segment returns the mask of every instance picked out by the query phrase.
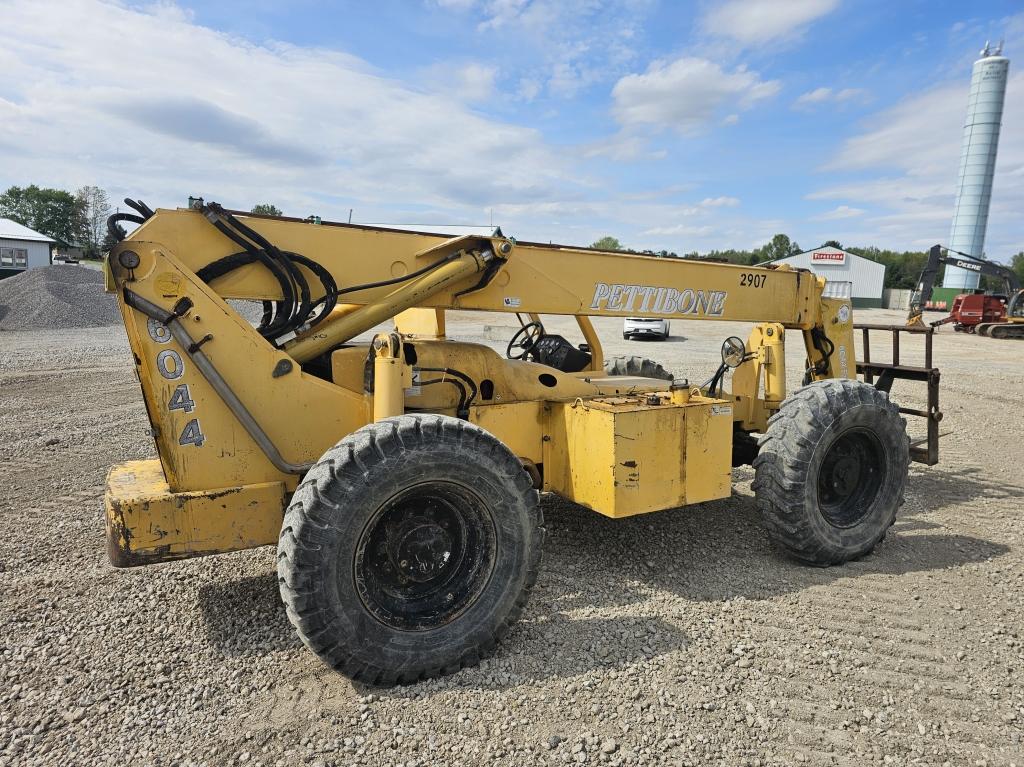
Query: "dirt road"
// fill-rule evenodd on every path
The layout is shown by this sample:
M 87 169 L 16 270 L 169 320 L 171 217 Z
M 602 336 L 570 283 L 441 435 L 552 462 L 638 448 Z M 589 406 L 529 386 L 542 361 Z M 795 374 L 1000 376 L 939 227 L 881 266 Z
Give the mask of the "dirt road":
M 840 568 L 814 569 L 794 564 L 772 549 L 759 524 L 747 469 L 737 470 L 731 499 L 617 522 L 552 498 L 543 502 L 548 531 L 542 573 L 525 617 L 484 665 L 441 680 L 385 691 L 363 688 L 327 671 L 296 640 L 278 599 L 272 548 L 134 570 L 113 570 L 105 559 L 101 500 L 105 471 L 113 463 L 154 453 L 123 329 L 0 333 L 0 611 L 0 765 L 469 764 L 879 764 L 1024 765 L 1024 539 L 1024 344 L 967 337 L 944 330 L 936 341 L 936 360 L 943 370 L 943 461 L 937 468 L 912 468 L 905 508 L 887 539 L 872 556 Z M 661 344 L 623 342 L 617 321 L 598 322 L 610 353 L 644 353 L 695 382 L 710 376 L 723 336 L 746 329 L 726 323 L 673 323 L 673 338 Z M 457 317 L 448 321 L 451 335 L 503 347 L 512 327 L 504 316 L 488 327 Z M 899 321 L 898 313 L 860 312 L 859 321 Z M 790 342 L 790 379 L 798 381 L 802 355 Z M 893 395 L 907 404 L 921 400 L 905 383 Z

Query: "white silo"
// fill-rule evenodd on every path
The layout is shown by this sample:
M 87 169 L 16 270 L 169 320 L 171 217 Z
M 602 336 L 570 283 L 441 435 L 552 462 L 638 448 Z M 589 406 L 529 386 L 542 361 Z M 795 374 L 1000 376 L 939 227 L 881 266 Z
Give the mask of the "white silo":
M 979 258 L 984 255 L 984 245 L 1008 72 L 1009 60 L 1002 56 L 1002 42 L 992 51 L 987 43 L 973 67 L 966 122 L 964 128 L 960 169 L 958 177 L 956 200 L 948 248 Z M 947 265 L 942 287 L 969 290 L 977 289 L 979 282 L 979 273 Z

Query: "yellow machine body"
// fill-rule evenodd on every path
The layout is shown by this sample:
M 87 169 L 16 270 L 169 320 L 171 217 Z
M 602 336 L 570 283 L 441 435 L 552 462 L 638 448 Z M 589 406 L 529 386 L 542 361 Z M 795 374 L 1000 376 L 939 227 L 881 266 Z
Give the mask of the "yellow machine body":
M 551 404 L 547 409 L 548 438 L 544 457 L 544 488 L 610 517 L 623 517 L 727 497 L 731 491 L 732 406 L 724 400 L 694 396 L 685 404 L 673 404 L 670 395 L 652 394 L 640 396 L 616 396 Z
M 111 561 L 117 566 L 130 566 L 156 560 L 166 561 L 259 546 L 276 540 L 280 530 L 280 514 L 267 512 L 282 507 L 285 499 L 285 488 L 283 482 L 268 482 L 231 487 L 216 491 L 171 492 L 158 460 L 129 461 L 113 468 L 108 476 L 106 504 L 108 551 Z
M 728 496 L 734 430 L 760 432 L 785 398 L 785 333 L 800 332 L 813 379 L 856 376 L 849 302 L 822 297 L 824 280 L 789 267 L 756 268 L 515 242 L 505 237 L 458 237 L 250 216 L 244 222 L 283 250 L 302 254 L 332 273 L 339 286 L 368 285 L 345 296 L 327 319 L 275 347 L 227 303 L 228 299 L 280 301 L 281 290 L 261 264 L 249 264 L 207 283 L 196 274 L 204 267 L 239 250 L 198 210 L 159 210 L 110 253 L 108 283 L 117 294 L 160 459 L 114 467 L 107 483 L 107 513 L 111 560 L 125 566 L 253 547 L 276 542 L 285 506 L 305 470 L 341 439 L 367 424 L 408 412 L 433 412 L 465 417 L 498 437 L 526 466 L 538 485 L 610 517 L 624 517 Z M 665 380 L 606 376 L 599 341 L 589 316 L 646 316 L 682 319 L 756 322 L 747 343 L 749 361 L 736 370 L 730 391 L 671 390 Z M 443 312 L 450 309 L 576 316 L 592 357 L 584 370 L 569 373 L 535 362 L 505 359 L 489 347 L 447 339 Z M 458 377 L 444 371 L 458 371 L 480 389 L 461 414 Z M 373 344 L 351 342 L 354 337 L 378 327 Z

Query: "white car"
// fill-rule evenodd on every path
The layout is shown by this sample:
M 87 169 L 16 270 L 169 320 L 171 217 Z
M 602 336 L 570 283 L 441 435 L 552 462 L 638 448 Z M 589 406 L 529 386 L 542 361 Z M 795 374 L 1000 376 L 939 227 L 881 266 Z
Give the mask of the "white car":
M 653 338 L 659 340 L 665 340 L 669 337 L 670 329 L 670 324 L 668 320 L 660 318 L 624 318 L 623 338 L 627 340 L 636 337 Z

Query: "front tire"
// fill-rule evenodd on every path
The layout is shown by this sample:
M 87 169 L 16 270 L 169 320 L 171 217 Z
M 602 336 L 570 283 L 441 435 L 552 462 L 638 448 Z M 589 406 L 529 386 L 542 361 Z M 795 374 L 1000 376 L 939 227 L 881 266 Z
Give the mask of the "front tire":
M 442 415 L 414 414 L 388 419 L 362 428 L 341 440 L 305 475 L 286 512 L 278 548 L 279 587 L 289 618 L 303 642 L 329 666 L 361 682 L 384 685 L 410 683 L 459 670 L 488 656 L 521 613 L 539 570 L 543 532 L 538 493 L 519 460 L 491 434 L 468 422 Z
M 816 382 L 797 390 L 771 419 L 753 465 L 756 471 L 753 486 L 770 537 L 791 556 L 811 564 L 823 566 L 843 563 L 867 554 L 883 539 L 903 501 L 909 461 L 909 439 L 897 407 L 884 392 L 860 381 L 840 379 Z

